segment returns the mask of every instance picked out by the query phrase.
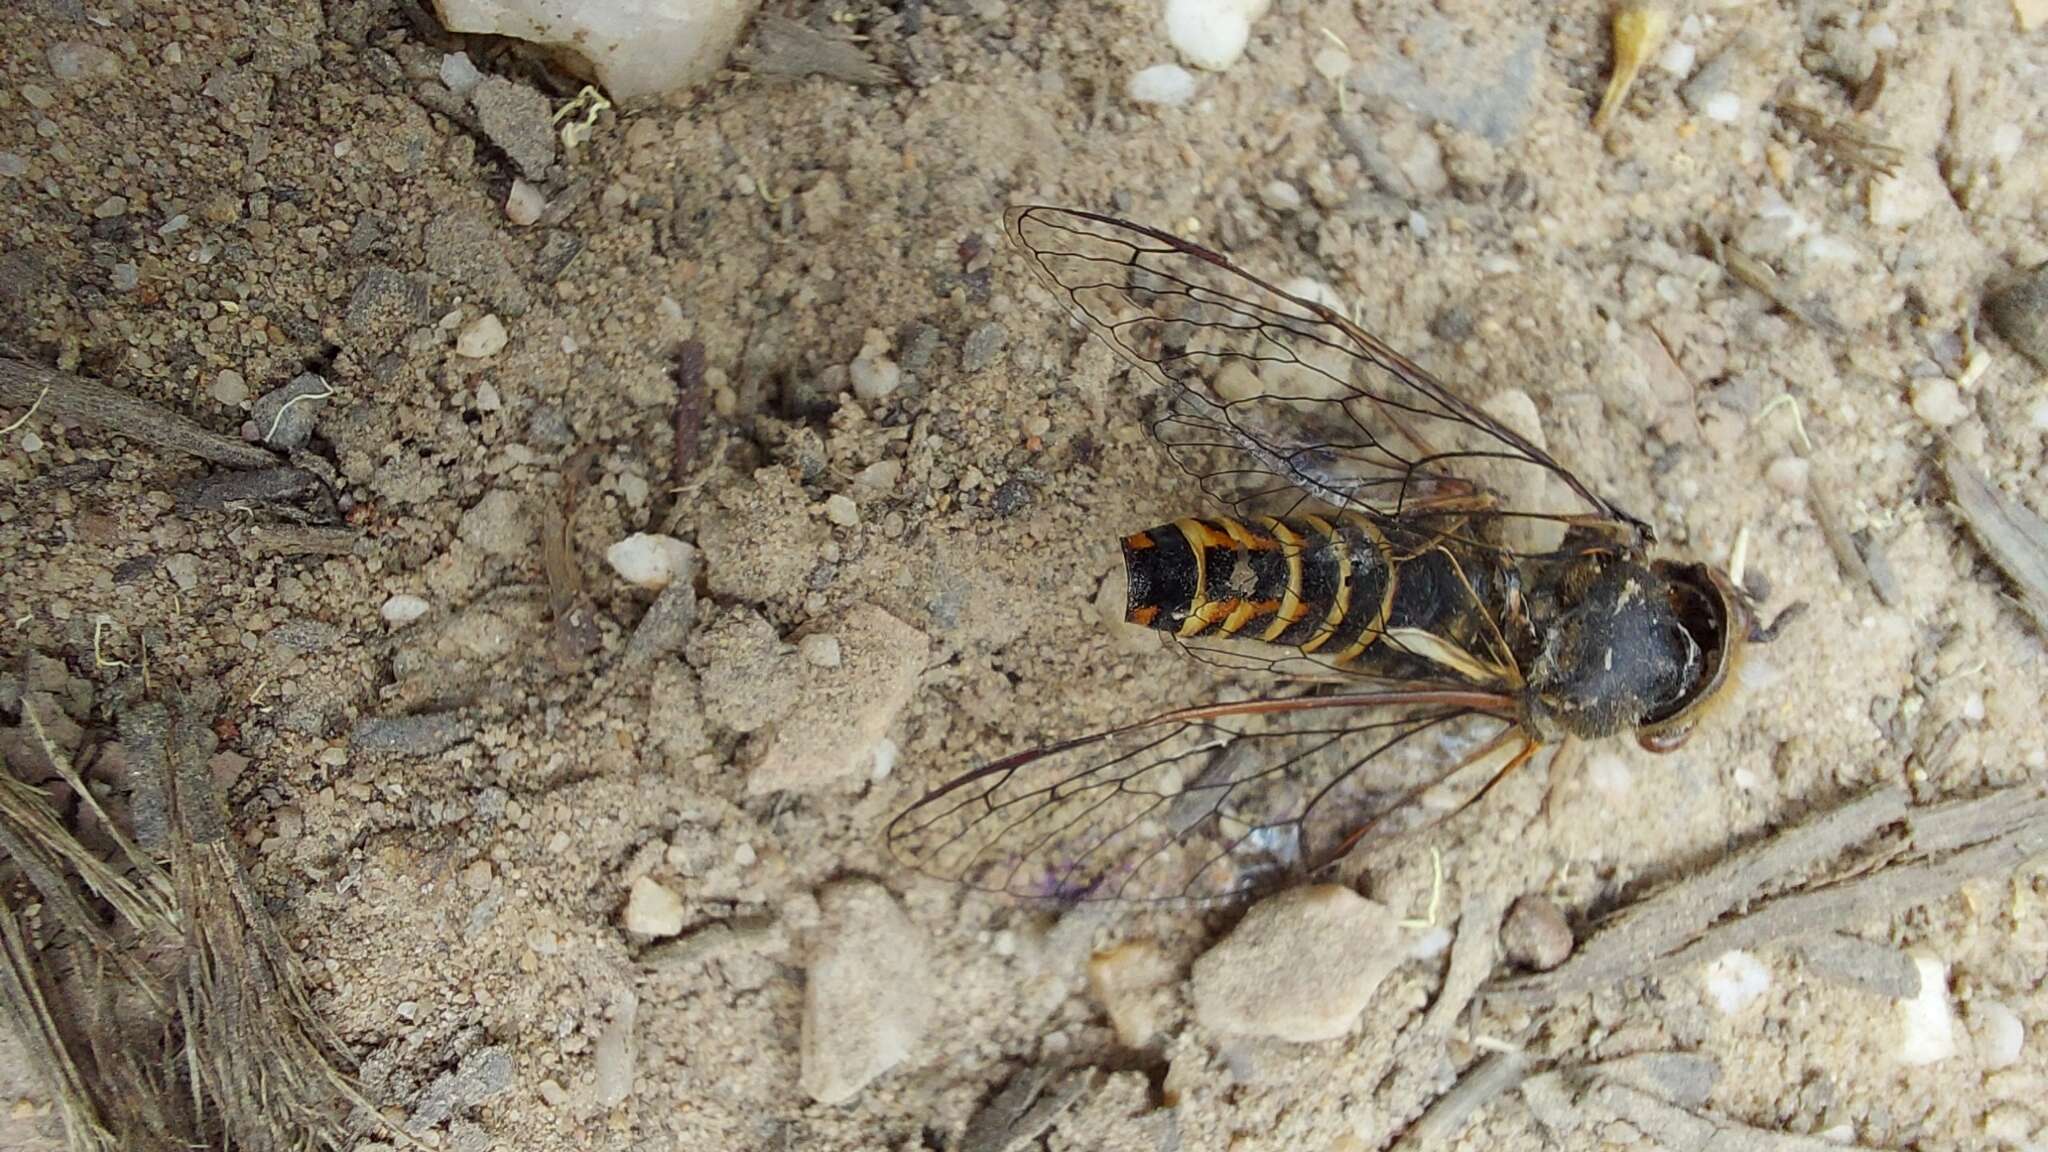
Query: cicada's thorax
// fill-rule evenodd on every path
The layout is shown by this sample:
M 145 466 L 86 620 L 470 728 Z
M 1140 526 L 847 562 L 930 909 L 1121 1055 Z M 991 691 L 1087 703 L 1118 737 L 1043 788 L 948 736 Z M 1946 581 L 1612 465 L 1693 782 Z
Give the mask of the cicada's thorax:
M 1506 642 L 1493 622 L 1510 618 L 1518 575 L 1500 550 L 1459 537 L 1460 520 L 1421 525 L 1352 513 L 1247 519 L 1185 518 L 1125 537 L 1122 547 L 1128 582 L 1128 621 L 1185 638 L 1227 638 L 1258 641 L 1296 650 L 1319 664 L 1372 675 L 1404 679 L 1458 679 L 1479 685 L 1502 682 Z

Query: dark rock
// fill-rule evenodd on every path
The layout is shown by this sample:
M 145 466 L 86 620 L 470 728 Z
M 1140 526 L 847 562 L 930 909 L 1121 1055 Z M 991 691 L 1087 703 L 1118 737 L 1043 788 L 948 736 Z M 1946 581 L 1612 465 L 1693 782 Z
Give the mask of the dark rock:
M 2048 264 L 2044 264 L 1989 296 L 1984 303 L 1985 316 L 1995 331 L 2041 369 L 2048 370 Z
M 474 722 L 454 711 L 416 715 L 360 718 L 355 724 L 350 741 L 352 749 L 358 752 L 416 757 L 431 756 L 470 738 L 476 728 Z
M 272 447 L 291 449 L 303 446 L 310 438 L 325 400 L 334 393 L 322 376 L 306 372 L 284 386 L 266 393 L 254 405 L 251 418 L 262 442 Z
M 470 97 L 481 128 L 486 136 L 507 155 L 528 179 L 540 180 L 554 160 L 556 143 L 552 123 L 552 111 L 545 96 L 531 88 L 497 76 L 486 76 Z

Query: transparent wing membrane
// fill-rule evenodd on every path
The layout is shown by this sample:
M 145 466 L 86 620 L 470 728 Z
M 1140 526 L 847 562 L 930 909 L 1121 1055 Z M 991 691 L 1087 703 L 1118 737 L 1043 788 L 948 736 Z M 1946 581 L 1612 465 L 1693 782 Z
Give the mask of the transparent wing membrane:
M 1211 496 L 1245 513 L 1283 514 L 1310 503 L 1392 517 L 1454 513 L 1534 521 L 1610 520 L 1639 528 L 1529 440 L 1460 397 L 1419 367 L 1324 304 L 1293 296 L 1231 265 L 1214 252 L 1143 226 L 1073 210 L 1037 206 L 1012 209 L 1006 217 L 1009 234 L 1062 305 L 1167 392 L 1152 431 Z
M 929 874 L 1011 896 L 1060 902 L 1208 900 L 1235 896 L 1318 869 L 1347 850 L 1362 829 L 1446 775 L 1472 747 L 1513 728 L 1510 698 L 1479 692 L 1393 691 L 1240 703 L 1188 709 L 1001 759 L 930 794 L 891 823 L 888 844 L 902 861 Z

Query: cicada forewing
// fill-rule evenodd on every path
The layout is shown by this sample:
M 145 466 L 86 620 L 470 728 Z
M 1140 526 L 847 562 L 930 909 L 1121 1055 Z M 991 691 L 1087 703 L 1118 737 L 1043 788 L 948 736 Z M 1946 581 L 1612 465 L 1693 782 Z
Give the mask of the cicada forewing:
M 1153 433 L 1210 495 L 1241 513 L 1287 514 L 1308 502 L 1387 517 L 1456 516 L 1472 527 L 1503 521 L 1474 540 L 1529 550 L 1556 544 L 1567 524 L 1610 524 L 1636 539 L 1648 529 L 1604 499 L 1524 434 L 1511 429 L 1325 303 L 1282 290 L 1198 245 L 1141 225 L 1072 209 L 1026 205 L 1006 213 L 1007 233 L 1060 304 L 1165 392 Z
M 1391 691 L 1250 701 L 1185 709 L 1006 757 L 944 785 L 898 816 L 887 829 L 887 843 L 900 860 L 924 873 L 1010 896 L 1067 903 L 1094 901 L 1199 901 L 1234 897 L 1323 868 L 1349 849 L 1363 828 L 1441 781 L 1476 748 L 1527 747 L 1515 725 L 1511 696 L 1461 691 Z

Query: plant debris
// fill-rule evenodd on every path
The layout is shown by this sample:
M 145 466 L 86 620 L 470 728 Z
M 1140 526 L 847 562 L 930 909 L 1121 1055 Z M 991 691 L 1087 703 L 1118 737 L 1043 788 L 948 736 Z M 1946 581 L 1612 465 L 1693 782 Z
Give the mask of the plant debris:
M 1905 158 L 1902 150 L 1857 126 L 1831 117 L 1809 106 L 1789 102 L 1774 106 L 1778 117 L 1823 150 L 1836 161 L 1855 170 L 1870 174 L 1895 175 Z M 1883 75 L 1881 69 L 1873 75 Z
M 21 705 L 25 725 L 54 774 L 93 812 L 117 859 L 101 860 L 65 825 L 41 789 L 19 777 L 16 765 L 0 765 L 0 847 L 36 898 L 20 905 L 12 885 L 0 885 L 0 986 L 6 987 L 6 1012 L 47 1073 L 73 1150 L 235 1146 L 286 1151 L 352 1147 L 348 1110 L 369 1107 L 345 1070 L 351 1062 L 308 1000 L 293 957 L 241 870 L 198 738 L 196 712 L 182 704 L 129 703 L 122 730 L 137 794 L 160 795 L 169 823 L 138 829 L 139 844 L 120 829 L 46 730 L 35 696 Z M 109 912 L 123 930 L 106 927 Z
M 1712 232 L 1704 232 L 1704 244 L 1707 254 L 1729 272 L 1735 279 L 1766 297 L 1778 308 L 1827 336 L 1838 339 L 1846 335 L 1843 326 L 1821 307 L 1798 299 L 1793 296 L 1773 269 Z
M 2005 498 L 1951 448 L 1943 454 L 1942 466 L 1959 514 L 1999 569 L 2004 572 L 2015 588 L 2017 603 L 2044 633 L 2048 633 L 2048 524 L 2023 504 Z
M 79 425 L 195 456 L 214 463 L 243 468 L 271 468 L 279 463 L 278 457 L 259 447 L 212 432 L 156 404 L 93 380 L 0 356 L 0 405 L 32 410 L 36 417 Z
M 1976 799 L 1909 809 L 1906 791 L 1894 786 L 1876 789 L 1805 821 L 1636 901 L 1599 925 L 1572 959 L 1553 971 L 1495 982 L 1487 992 L 1534 999 L 1554 998 L 1705 961 L 1724 952 L 1789 940 L 1805 940 L 1887 916 L 1947 895 L 1973 877 L 2001 875 L 2048 847 L 2048 793 L 2032 784 L 2007 788 Z M 1823 874 L 1823 867 L 1854 848 L 1871 859 L 1853 874 Z M 1790 887 L 1780 887 L 1786 877 L 1813 877 Z
M 959 1152 L 1018 1152 L 1039 1140 L 1065 1112 L 1096 1087 L 1097 1079 L 1092 1069 L 1056 1070 L 1035 1065 L 1018 1072 L 973 1116 L 956 1147 Z
M 1669 31 L 1671 20 L 1669 12 L 1659 5 L 1628 1 L 1615 10 L 1612 21 L 1612 32 L 1614 47 L 1614 66 L 1608 86 L 1592 122 L 1592 129 L 1597 134 L 1603 134 L 1633 85 L 1644 63 L 1657 52 Z

